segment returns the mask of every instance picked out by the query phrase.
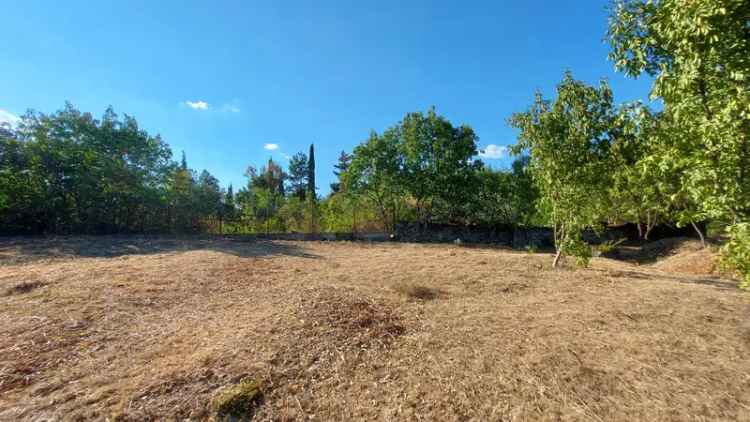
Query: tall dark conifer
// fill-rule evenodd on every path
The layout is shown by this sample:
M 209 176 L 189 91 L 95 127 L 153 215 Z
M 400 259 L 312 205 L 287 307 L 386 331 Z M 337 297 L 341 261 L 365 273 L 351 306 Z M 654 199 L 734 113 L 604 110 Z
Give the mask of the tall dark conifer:
M 314 144 L 311 144 L 310 147 L 308 158 L 307 186 L 310 197 L 312 201 L 316 201 L 316 193 L 315 170 Z

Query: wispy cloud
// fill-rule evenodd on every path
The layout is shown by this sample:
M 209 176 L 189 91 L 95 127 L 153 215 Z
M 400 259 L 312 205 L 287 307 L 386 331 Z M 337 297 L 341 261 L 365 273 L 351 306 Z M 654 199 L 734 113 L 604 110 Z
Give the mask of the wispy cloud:
M 203 100 L 191 101 L 190 102 L 189 100 L 184 102 L 184 104 L 193 109 L 198 110 L 206 110 L 209 108 L 209 104 Z
M 12 126 L 16 126 L 21 120 L 22 119 L 18 116 L 14 114 L 3 109 L 0 109 L 0 124 L 6 123 Z
M 274 151 L 278 149 L 279 147 L 279 145 L 275 143 L 267 143 L 265 144 L 264 145 L 264 149 L 271 151 Z
M 509 149 L 505 146 L 500 146 L 493 144 L 489 144 L 483 149 L 479 151 L 479 157 L 487 159 L 500 159 L 508 155 Z
M 239 107 L 235 105 L 231 104 L 226 104 L 221 107 L 221 111 L 226 112 L 234 113 L 238 113 L 241 111 Z
M 193 101 L 189 100 L 184 101 L 180 103 L 182 106 L 186 106 L 194 110 L 218 112 L 219 113 L 237 113 L 242 112 L 236 101 L 228 102 L 223 104 L 219 106 L 213 106 L 206 101 L 201 99 Z

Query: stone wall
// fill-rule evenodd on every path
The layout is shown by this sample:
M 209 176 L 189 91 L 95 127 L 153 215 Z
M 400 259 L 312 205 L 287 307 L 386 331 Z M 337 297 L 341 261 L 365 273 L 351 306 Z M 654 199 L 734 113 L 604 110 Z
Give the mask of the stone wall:
M 399 224 L 394 235 L 395 240 L 407 242 L 432 243 L 438 243 L 455 242 L 458 238 L 462 243 L 479 244 L 497 244 L 511 246 L 514 232 L 508 227 L 499 227 L 495 228 L 436 224 L 424 225 L 408 223 L 410 224 Z
M 432 224 L 424 226 L 410 223 L 398 225 L 393 235 L 384 232 L 346 233 L 329 232 L 315 233 L 278 233 L 243 235 L 229 235 L 225 236 L 242 240 L 262 239 L 271 240 L 308 241 L 369 241 L 374 242 L 393 241 L 423 243 L 448 243 L 458 241 L 468 244 L 490 244 L 511 247 L 515 249 L 526 249 L 530 247 L 538 249 L 554 249 L 554 235 L 551 228 L 541 227 L 482 227 Z M 583 233 L 583 239 L 590 244 L 599 244 L 605 241 L 616 241 L 624 238 L 633 241 L 638 240 L 637 227 L 631 224 L 625 224 L 620 226 L 610 227 L 598 233 L 588 230 Z M 650 240 L 656 240 L 668 237 L 698 237 L 692 227 L 678 228 L 670 226 L 659 226 L 652 231 Z
M 349 233 L 322 232 L 320 233 L 263 233 L 235 235 L 224 235 L 224 237 L 240 240 L 275 240 L 298 241 L 368 241 L 379 242 L 391 240 L 391 238 L 387 233 L 377 232 Z
M 516 228 L 513 232 L 513 238 L 512 247 L 515 249 L 525 249 L 531 247 L 539 249 L 545 249 L 554 248 L 554 234 L 552 229 L 541 227 L 525 227 L 521 228 Z

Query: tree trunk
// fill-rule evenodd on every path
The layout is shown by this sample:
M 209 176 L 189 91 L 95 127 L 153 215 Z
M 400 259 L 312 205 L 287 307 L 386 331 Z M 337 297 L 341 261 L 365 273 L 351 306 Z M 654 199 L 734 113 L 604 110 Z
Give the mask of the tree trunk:
M 649 236 L 649 235 L 654 228 L 655 228 L 658 223 L 658 214 L 652 217 L 650 212 L 648 213 L 647 214 L 647 224 L 645 234 L 645 240 L 648 240 Z
M 553 231 L 556 250 L 557 251 L 553 261 L 553 268 L 556 268 L 562 256 L 563 252 L 563 241 L 565 237 L 565 225 L 560 223 L 559 227 L 556 221 L 554 224 Z
M 553 261 L 553 268 L 556 268 L 562 255 L 562 249 L 558 249 Z
M 698 226 L 692 221 L 691 220 L 691 224 L 699 236 L 703 248 L 705 248 L 706 244 L 704 235 Z

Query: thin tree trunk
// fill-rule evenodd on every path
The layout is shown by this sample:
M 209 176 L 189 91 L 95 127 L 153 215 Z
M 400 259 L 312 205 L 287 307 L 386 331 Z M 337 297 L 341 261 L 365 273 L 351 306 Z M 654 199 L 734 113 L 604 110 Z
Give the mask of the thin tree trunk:
M 699 236 L 703 248 L 705 248 L 706 244 L 704 235 L 698 226 L 692 221 L 691 220 L 691 224 Z
M 558 249 L 553 261 L 553 268 L 556 268 L 562 255 L 562 249 Z
M 562 223 L 559 228 L 557 223 L 555 221 L 553 231 L 554 235 L 555 245 L 557 251 L 553 261 L 553 268 L 557 267 L 563 253 L 563 247 L 562 243 L 565 235 L 565 227 Z
M 646 228 L 645 236 L 645 240 L 648 240 L 651 232 L 655 227 L 657 225 L 658 221 L 656 215 L 653 219 L 649 218 L 649 221 Z
M 646 219 L 645 232 L 643 236 L 643 240 L 649 240 L 649 236 L 654 224 L 651 217 L 651 213 L 647 211 L 646 214 Z

